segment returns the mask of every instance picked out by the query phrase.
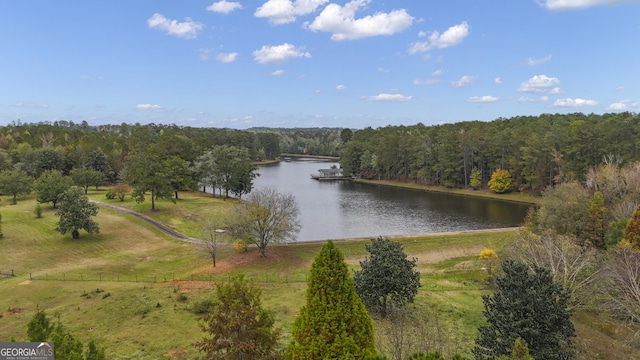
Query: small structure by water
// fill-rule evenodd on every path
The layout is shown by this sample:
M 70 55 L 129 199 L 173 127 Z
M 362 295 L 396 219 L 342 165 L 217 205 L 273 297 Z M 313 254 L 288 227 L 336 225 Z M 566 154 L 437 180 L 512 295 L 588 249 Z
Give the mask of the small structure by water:
M 319 169 L 317 173 L 311 174 L 311 178 L 317 180 L 337 180 L 346 179 L 343 172 L 343 169 L 336 167 L 334 164 L 331 168 L 327 169 Z

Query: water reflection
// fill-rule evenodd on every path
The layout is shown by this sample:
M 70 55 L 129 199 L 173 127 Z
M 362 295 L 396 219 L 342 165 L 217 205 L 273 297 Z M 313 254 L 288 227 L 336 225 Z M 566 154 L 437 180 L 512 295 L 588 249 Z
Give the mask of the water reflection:
M 291 193 L 295 196 L 301 211 L 302 228 L 298 240 L 314 240 L 387 235 L 415 234 L 517 226 L 521 223 L 529 206 L 525 204 L 520 204 L 465 196 L 427 192 L 418 190 L 397 188 L 343 181 L 319 181 L 310 179 L 310 174 L 316 172 L 320 168 L 327 168 L 336 163 L 314 160 L 296 160 L 289 162 L 262 166 L 258 167 L 260 175 L 255 182 L 256 187 L 274 187 L 280 191 Z

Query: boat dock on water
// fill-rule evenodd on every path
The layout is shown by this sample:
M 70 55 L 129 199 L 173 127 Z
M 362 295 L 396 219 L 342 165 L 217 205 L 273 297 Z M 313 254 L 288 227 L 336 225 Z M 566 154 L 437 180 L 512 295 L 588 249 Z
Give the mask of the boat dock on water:
M 311 174 L 311 178 L 317 180 L 338 180 L 349 179 L 344 174 L 342 168 L 338 168 L 335 166 L 330 167 L 332 168 L 326 169 L 319 169 L 317 173 Z

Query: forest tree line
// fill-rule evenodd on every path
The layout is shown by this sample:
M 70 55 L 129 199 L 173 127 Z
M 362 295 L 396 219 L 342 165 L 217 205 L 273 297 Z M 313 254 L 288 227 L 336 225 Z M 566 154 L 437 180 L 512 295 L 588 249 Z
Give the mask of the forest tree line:
M 391 126 L 358 130 L 343 129 L 341 133 L 340 163 L 347 174 L 360 178 L 394 180 L 449 187 L 469 187 L 471 173 L 476 169 L 480 172 L 482 184 L 486 185 L 495 169 L 508 169 L 513 179 L 513 185 L 516 190 L 540 194 L 545 187 L 572 180 L 585 181 L 588 169 L 602 163 L 604 156 L 614 156 L 625 164 L 640 161 L 640 115 L 625 112 L 599 115 L 578 113 L 566 114 L 544 114 L 537 116 L 520 116 L 507 119 L 500 118 L 490 122 L 472 121 L 430 126 L 419 124 L 411 126 Z

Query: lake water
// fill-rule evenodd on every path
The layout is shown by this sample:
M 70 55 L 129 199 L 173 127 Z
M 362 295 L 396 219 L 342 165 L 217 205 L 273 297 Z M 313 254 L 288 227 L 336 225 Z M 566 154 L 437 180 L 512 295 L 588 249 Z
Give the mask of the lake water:
M 349 181 L 318 181 L 310 178 L 310 173 L 316 173 L 318 169 L 327 168 L 338 163 L 311 159 L 293 159 L 292 161 L 259 166 L 258 170 L 261 175 L 254 180 L 254 187 L 272 187 L 295 196 L 300 210 L 302 228 L 299 234 L 300 241 L 397 235 L 407 235 L 520 226 L 530 205 L 458 195 L 429 192 L 418 190 L 357 183 Z

